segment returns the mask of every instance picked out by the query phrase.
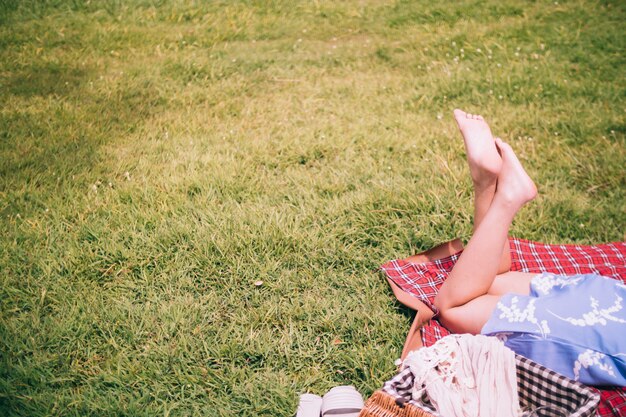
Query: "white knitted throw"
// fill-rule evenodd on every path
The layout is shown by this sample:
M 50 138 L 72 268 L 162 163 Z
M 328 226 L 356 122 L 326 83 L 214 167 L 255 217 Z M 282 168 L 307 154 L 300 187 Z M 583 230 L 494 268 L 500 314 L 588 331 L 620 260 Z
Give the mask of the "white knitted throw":
M 445 336 L 432 346 L 416 350 L 408 354 L 403 363 L 403 369 L 409 367 L 414 376 L 412 398 L 419 402 L 425 393 L 439 414 L 448 417 L 515 417 L 521 414 L 517 392 L 516 363 L 514 353 L 495 337 L 465 334 Z

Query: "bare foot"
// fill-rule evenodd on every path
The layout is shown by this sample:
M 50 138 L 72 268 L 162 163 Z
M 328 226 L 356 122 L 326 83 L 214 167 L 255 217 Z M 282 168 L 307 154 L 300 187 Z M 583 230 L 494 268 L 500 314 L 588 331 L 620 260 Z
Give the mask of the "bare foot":
M 512 207 L 516 210 L 536 197 L 537 191 L 535 184 L 524 169 L 511 147 L 497 137 L 496 142 L 502 156 L 502 168 L 498 177 L 497 190 L 493 201 L 498 201 Z
M 464 139 L 467 156 L 471 174 L 474 184 L 480 187 L 495 184 L 502 165 L 502 161 L 497 149 L 489 126 L 480 115 L 473 115 L 458 109 L 454 110 L 455 119 Z

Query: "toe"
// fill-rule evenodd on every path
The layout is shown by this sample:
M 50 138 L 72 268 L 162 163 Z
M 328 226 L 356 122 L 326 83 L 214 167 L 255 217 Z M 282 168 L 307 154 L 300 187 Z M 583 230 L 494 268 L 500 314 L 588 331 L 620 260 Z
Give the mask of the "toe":
M 459 118 L 466 117 L 466 113 L 463 111 L 459 109 L 455 109 L 453 112 L 454 116 L 457 118 Z
M 474 117 L 478 120 L 482 120 L 481 121 L 485 119 L 480 115 L 477 115 Z
M 501 151 L 502 156 L 504 159 L 508 158 L 513 154 L 514 154 L 512 149 L 510 145 L 507 143 L 500 140 L 500 142 L 498 145 Z
M 503 153 L 501 151 L 503 147 L 505 144 L 501 138 L 500 137 L 496 137 L 495 140 L 496 145 L 499 151 L 499 153 Z

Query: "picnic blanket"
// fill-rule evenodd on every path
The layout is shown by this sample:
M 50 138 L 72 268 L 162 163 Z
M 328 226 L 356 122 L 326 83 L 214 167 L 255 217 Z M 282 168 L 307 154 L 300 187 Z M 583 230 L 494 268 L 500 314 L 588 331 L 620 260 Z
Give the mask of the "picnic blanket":
M 515 238 L 510 238 L 511 260 L 511 270 L 535 273 L 550 272 L 566 275 L 594 273 L 626 282 L 626 242 L 616 242 L 591 246 L 577 245 L 552 245 Z M 417 264 L 401 260 L 393 260 L 382 265 L 381 269 L 398 287 L 417 298 L 436 312 L 433 302 L 439 288 L 444 282 L 459 256 L 461 252 L 435 261 Z M 600 389 L 601 400 L 598 410 L 599 417 L 615 417 L 626 416 L 626 387 L 621 387 Z M 434 318 L 422 327 L 422 341 L 425 346 L 430 346 L 443 337 L 451 333 Z

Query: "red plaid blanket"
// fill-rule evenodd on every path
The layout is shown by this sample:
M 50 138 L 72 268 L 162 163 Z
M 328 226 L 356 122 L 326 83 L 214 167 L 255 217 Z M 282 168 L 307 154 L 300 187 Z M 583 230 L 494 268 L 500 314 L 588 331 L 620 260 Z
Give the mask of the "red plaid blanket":
M 617 242 L 592 246 L 572 245 L 552 245 L 514 238 L 510 238 L 512 265 L 510 270 L 530 272 L 550 272 L 568 275 L 583 273 L 595 273 L 626 282 L 626 242 Z M 403 290 L 415 296 L 436 312 L 432 303 L 437 292 L 461 253 L 431 262 L 416 264 L 401 260 L 393 260 L 381 266 L 382 271 Z M 615 417 L 626 416 L 626 387 L 618 387 L 611 389 L 601 389 L 601 400 L 598 410 L 599 417 Z M 422 327 L 422 339 L 425 346 L 429 346 L 450 332 L 436 320 L 432 320 Z

